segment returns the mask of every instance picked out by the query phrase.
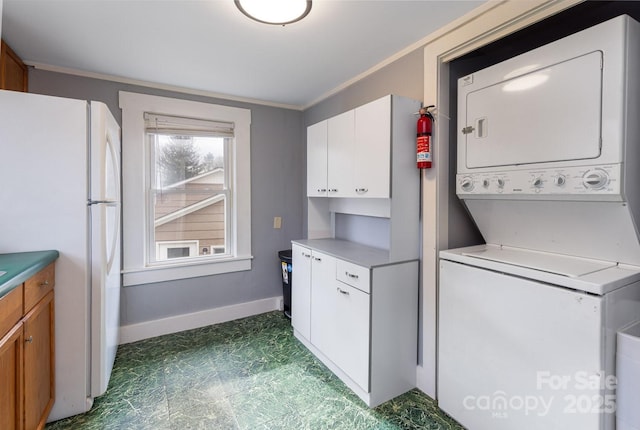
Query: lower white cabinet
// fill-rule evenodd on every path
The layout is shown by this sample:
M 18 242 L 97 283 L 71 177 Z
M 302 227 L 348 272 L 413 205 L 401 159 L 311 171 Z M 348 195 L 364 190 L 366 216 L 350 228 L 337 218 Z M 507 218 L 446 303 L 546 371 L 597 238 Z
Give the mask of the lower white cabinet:
M 295 336 L 365 402 L 369 407 L 374 407 L 415 387 L 417 359 L 418 261 L 412 261 L 393 263 L 381 258 L 381 266 L 368 266 L 354 263 L 340 257 L 340 248 L 319 249 L 294 243 L 292 247 L 294 279 L 292 286 L 292 322 Z M 322 244 L 341 244 L 341 241 L 329 242 L 321 240 Z M 363 251 L 370 250 L 363 246 Z

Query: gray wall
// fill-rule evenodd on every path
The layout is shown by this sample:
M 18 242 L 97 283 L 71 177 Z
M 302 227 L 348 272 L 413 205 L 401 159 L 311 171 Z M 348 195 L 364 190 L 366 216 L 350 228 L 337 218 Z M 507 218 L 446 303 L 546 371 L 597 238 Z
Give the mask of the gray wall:
M 423 48 L 411 52 L 390 64 L 344 89 L 336 94 L 305 110 L 304 115 L 305 127 L 369 102 L 389 94 L 407 97 L 416 100 L 422 100 L 424 91 L 424 77 Z
M 302 221 L 304 189 L 300 179 L 305 176 L 304 163 L 305 132 L 303 125 L 303 114 L 298 111 L 172 92 L 144 87 L 31 69 L 29 76 L 29 92 L 105 102 L 110 108 L 117 120 L 121 122 L 121 112 L 118 106 L 118 90 L 179 98 L 251 109 L 251 171 L 252 251 L 254 258 L 251 271 L 128 287 L 122 289 L 121 324 L 125 325 L 282 295 L 281 275 L 277 251 L 290 248 L 290 240 L 302 238 Z M 282 230 L 273 229 L 273 216 L 282 216 Z

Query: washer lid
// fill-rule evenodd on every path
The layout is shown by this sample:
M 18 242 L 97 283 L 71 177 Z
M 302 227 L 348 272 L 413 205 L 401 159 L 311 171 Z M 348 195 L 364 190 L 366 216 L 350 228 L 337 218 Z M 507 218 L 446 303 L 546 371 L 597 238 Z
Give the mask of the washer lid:
M 440 251 L 440 258 L 463 264 L 558 286 L 582 291 L 593 294 L 602 295 L 635 282 L 640 282 L 640 267 L 621 264 L 614 262 L 584 258 L 492 244 L 488 244 L 443 251 Z
M 563 255 L 514 248 L 498 247 L 487 247 L 480 250 L 469 252 L 463 252 L 462 255 L 487 260 L 538 270 L 550 273 L 573 278 L 582 276 L 612 267 L 616 267 L 616 263 Z

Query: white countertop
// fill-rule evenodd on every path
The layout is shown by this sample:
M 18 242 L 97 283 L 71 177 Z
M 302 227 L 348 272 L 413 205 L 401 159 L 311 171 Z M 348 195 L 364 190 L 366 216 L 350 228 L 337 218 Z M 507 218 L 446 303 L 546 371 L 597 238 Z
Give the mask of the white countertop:
M 408 260 L 398 260 L 391 258 L 389 251 L 372 247 L 349 241 L 337 239 L 310 239 L 308 240 L 293 240 L 292 243 L 319 251 L 337 258 L 365 267 L 371 268 L 411 261 L 415 261 L 418 259 Z

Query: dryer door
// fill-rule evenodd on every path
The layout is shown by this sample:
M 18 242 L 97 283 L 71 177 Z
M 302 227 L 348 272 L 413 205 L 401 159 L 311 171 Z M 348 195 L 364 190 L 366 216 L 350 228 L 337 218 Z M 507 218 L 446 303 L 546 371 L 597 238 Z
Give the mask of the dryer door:
M 462 87 L 460 103 L 464 105 L 463 142 L 466 147 L 466 168 L 478 168 L 598 158 L 601 149 L 602 51 L 595 51 L 584 55 L 545 67 L 537 64 L 531 65 L 532 71 L 523 74 L 521 69 L 499 77 L 500 82 L 472 91 L 465 95 Z

